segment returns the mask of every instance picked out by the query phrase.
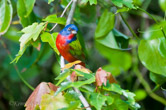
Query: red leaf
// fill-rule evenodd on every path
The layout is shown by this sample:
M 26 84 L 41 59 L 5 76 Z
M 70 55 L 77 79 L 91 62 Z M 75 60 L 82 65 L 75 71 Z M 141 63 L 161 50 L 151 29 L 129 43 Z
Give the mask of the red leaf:
M 98 86 L 102 86 L 103 82 L 104 84 L 105 86 L 108 79 L 109 81 L 109 83 L 116 83 L 116 81 L 114 77 L 113 77 L 111 73 L 107 72 L 100 67 L 97 71 L 96 74 L 95 78 L 96 76 L 96 85 Z
M 32 93 L 28 99 L 25 104 L 26 110 L 34 110 L 37 105 L 40 105 L 41 101 L 42 94 L 43 95 L 51 92 L 51 90 L 56 91 L 57 89 L 58 88 L 51 83 L 41 82 L 37 87 Z

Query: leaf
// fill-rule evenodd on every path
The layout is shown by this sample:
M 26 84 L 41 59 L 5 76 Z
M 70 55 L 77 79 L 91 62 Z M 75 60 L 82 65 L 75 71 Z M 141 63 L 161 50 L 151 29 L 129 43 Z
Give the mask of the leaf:
M 90 104 L 94 106 L 97 110 L 101 110 L 102 106 L 104 105 L 106 100 L 107 100 L 106 96 L 103 95 L 99 93 L 91 93 L 90 96 Z
M 156 24 L 155 24 L 151 26 L 144 32 L 143 36 L 145 40 L 149 40 L 159 38 L 164 37 L 164 36 L 161 30 L 161 28 L 162 26 L 165 33 L 166 31 L 166 21 L 161 21 L 160 23 Z
M 69 76 L 70 72 L 70 70 L 66 69 L 61 73 L 60 74 L 59 76 L 55 78 L 55 80 L 59 80 L 57 84 L 55 85 L 57 86 Z
M 16 57 L 9 63 L 15 63 L 13 62 L 17 63 L 20 58 L 24 53 L 26 49 L 28 46 L 28 44 L 26 44 L 23 48 L 19 50 L 19 51 L 16 55 Z
M 23 0 L 25 2 L 26 12 L 25 18 L 26 17 L 28 17 L 32 11 L 36 0 Z
M 41 24 L 35 23 L 33 23 L 33 24 L 21 30 L 23 33 L 24 31 L 24 33 L 19 40 L 20 42 L 20 49 L 22 49 L 26 43 L 30 41 L 32 38 L 34 42 L 35 41 L 36 41 L 40 33 L 44 28 L 44 24 L 46 23 L 39 23 Z
M 58 34 L 59 33 L 55 33 L 51 34 L 47 32 L 43 32 L 40 37 L 41 37 L 42 42 L 48 42 L 49 44 L 58 55 L 60 54 L 56 46 L 56 41 L 55 43 L 56 39 L 56 38 Z
M 126 12 L 130 10 L 130 8 L 124 7 L 122 8 L 117 10 L 116 13 L 122 12 Z
M 69 63 L 66 64 L 65 67 L 62 68 L 62 70 L 71 68 L 72 67 L 77 64 L 81 63 L 81 61 L 80 60 L 76 60 L 76 61 Z
M 46 23 L 39 23 L 41 24 L 35 23 L 33 23 L 33 24 L 27 27 L 26 27 L 20 31 L 24 32 L 24 33 L 19 40 L 20 44 L 20 49 L 17 55 L 16 54 L 16 58 L 10 63 L 16 62 L 17 64 L 17 62 L 21 56 L 22 56 L 24 52 L 27 47 L 28 44 L 27 44 L 32 38 L 34 42 L 35 41 L 36 41 L 40 33 L 44 28 L 44 24 Z
M 91 5 L 95 4 L 96 5 L 97 4 L 97 0 L 89 0 L 90 4 Z
M 157 74 L 161 75 L 166 76 L 166 57 L 165 57 L 161 54 L 160 53 L 159 49 L 159 45 L 161 41 L 164 42 L 165 42 L 165 40 L 164 38 L 156 38 L 158 39 L 147 40 L 143 40 L 141 41 L 139 46 L 138 49 L 138 54 L 141 61 L 144 66 L 151 71 Z M 164 41 L 162 41 L 163 39 Z
M 96 44 L 96 47 L 99 51 L 101 55 L 102 55 L 110 62 L 111 66 L 113 66 L 117 68 L 121 71 L 127 71 L 131 66 L 132 62 L 131 55 L 129 53 L 118 50 L 113 49 L 101 44 L 98 42 L 94 43 Z M 111 72 L 110 70 L 109 72 Z
M 95 77 L 93 76 L 89 79 L 84 81 L 70 82 L 65 82 L 61 83 L 61 85 L 58 89 L 55 94 L 56 95 L 62 91 L 63 91 L 69 88 L 74 87 L 78 88 L 84 85 L 93 83 L 94 81 L 95 83 Z
M 115 80 L 112 76 L 111 78 L 111 73 L 107 72 L 103 70 L 102 70 L 101 66 L 97 71 L 95 76 L 96 78 L 96 85 L 98 86 L 102 86 L 103 82 L 105 86 L 107 82 L 107 80 L 108 78 L 110 83 L 114 83 L 115 81 Z
M 0 35 L 3 35 L 5 32 L 6 34 L 6 32 L 8 29 L 10 25 L 12 18 L 13 10 L 12 5 L 10 1 L 11 0 L 1 0 L 0 3 L 0 14 L 1 12 L 0 17 Z
M 21 23 L 23 27 L 25 27 L 32 24 L 32 23 L 36 21 L 36 15 L 35 17 L 34 13 L 31 13 L 35 2 L 35 0 L 18 0 L 17 3 L 17 11 L 20 22 Z
M 119 94 L 120 94 L 124 93 L 122 92 L 123 88 L 122 90 L 121 87 L 117 84 L 114 83 L 110 84 L 107 82 L 106 86 L 103 86 L 103 89 L 109 91 L 115 92 Z
M 97 25 L 97 27 L 95 33 L 95 39 L 97 39 L 101 38 L 105 36 L 113 29 L 114 25 L 115 15 L 113 13 L 109 12 L 107 11 L 109 10 L 105 10 L 101 16 L 101 17 Z
M 85 4 L 89 1 L 90 5 L 96 4 L 95 5 L 97 4 L 97 0 L 83 0 L 81 2 L 81 4 Z
M 19 38 L 21 37 L 21 33 L 18 33 L 19 30 L 17 28 L 10 26 L 8 30 L 4 35 L 4 37 L 8 39 L 17 43 L 19 42 Z
M 112 0 L 112 3 L 117 6 L 119 7 L 123 7 L 124 5 L 129 8 L 134 9 L 137 7 L 134 7 L 133 2 L 133 0 Z
M 41 105 L 41 110 L 58 110 L 62 108 L 67 107 L 69 106 L 65 100 L 65 97 L 61 94 L 63 93 L 60 93 L 56 96 L 54 96 L 54 92 L 53 91 L 49 94 L 44 94 L 42 97 L 40 107 Z
M 45 82 L 43 82 L 39 84 L 32 93 L 28 99 L 25 104 L 26 110 L 34 110 L 34 108 L 38 105 L 40 105 L 42 98 L 43 95 L 51 92 L 53 84 L 51 84 L 49 83 L 49 86 L 48 83 Z M 57 87 L 54 86 L 54 88 L 57 88 Z M 51 85 L 51 88 L 49 87 Z M 54 90 L 56 89 L 52 89 Z
M 114 83 L 113 84 L 109 84 L 108 81 L 106 86 L 103 86 L 104 91 L 105 90 L 114 92 L 120 94 L 118 95 L 122 95 L 126 97 L 128 99 L 124 101 L 132 108 L 135 108 L 136 109 L 140 108 L 140 105 L 136 103 L 134 98 L 135 94 L 131 92 L 130 92 L 127 90 L 122 89 L 119 85 Z
M 66 19 L 62 17 L 57 18 L 57 15 L 55 13 L 54 15 L 50 15 L 48 16 L 44 19 L 43 20 L 43 21 L 47 21 L 49 23 L 56 23 L 64 25 L 66 24 Z
M 139 89 L 134 92 L 136 96 L 135 97 L 136 101 L 140 101 L 145 99 L 147 95 L 146 91 L 143 89 Z
M 166 11 L 166 0 L 159 0 L 159 4 L 162 10 L 165 11 Z
M 48 4 L 49 4 L 55 0 L 48 0 Z
M 157 74 L 152 72 L 150 72 L 150 79 L 157 84 L 160 85 L 166 82 L 166 77 L 162 75 Z
M 71 91 L 67 91 L 64 95 L 65 98 L 67 103 L 71 106 L 68 107 L 60 110 L 74 110 L 80 108 L 81 103 L 79 99 L 80 94 L 77 93 L 73 90 L 69 90 Z
M 90 73 L 91 71 L 83 66 L 78 64 L 76 65 L 75 65 L 74 69 L 78 70 L 85 73 Z M 72 82 L 75 82 L 73 81 L 77 80 L 77 76 L 75 71 L 74 70 L 70 76 Z

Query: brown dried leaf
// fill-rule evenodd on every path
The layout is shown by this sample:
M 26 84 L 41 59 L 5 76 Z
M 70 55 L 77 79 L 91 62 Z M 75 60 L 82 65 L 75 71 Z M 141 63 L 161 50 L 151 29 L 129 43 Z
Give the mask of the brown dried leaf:
M 72 67 L 76 64 L 78 64 L 82 62 L 80 60 L 76 60 L 76 61 L 66 64 L 65 67 L 62 68 L 62 70 L 67 69 Z
M 76 69 L 85 73 L 89 73 L 87 74 L 91 73 L 91 71 L 83 66 L 78 64 L 79 65 L 75 65 L 74 69 Z M 73 83 L 76 79 L 77 81 L 77 76 L 75 72 L 76 71 L 72 72 L 71 76 L 70 74 L 71 80 Z
M 107 72 L 107 81 L 108 79 L 110 84 L 113 83 L 117 83 L 117 81 L 116 80 L 110 72 Z
M 115 83 L 116 81 L 112 75 L 111 73 L 107 72 L 100 67 L 97 71 L 96 74 L 95 78 L 96 76 L 96 85 L 98 86 L 102 86 L 103 82 L 105 86 L 108 79 L 109 81 L 109 83 Z
M 55 86 L 51 83 L 41 82 L 37 87 L 32 93 L 28 99 L 25 104 L 26 110 L 34 110 L 37 105 L 39 105 L 40 108 L 41 99 L 42 95 L 49 93 L 50 93 L 51 90 L 56 91 L 57 87 Z

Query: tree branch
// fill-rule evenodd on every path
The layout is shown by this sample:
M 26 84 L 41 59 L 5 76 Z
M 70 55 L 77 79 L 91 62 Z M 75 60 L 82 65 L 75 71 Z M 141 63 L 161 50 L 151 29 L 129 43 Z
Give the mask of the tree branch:
M 71 0 L 68 5 L 69 6 L 72 1 L 73 1 L 73 3 L 70 11 L 67 19 L 66 25 L 70 24 L 73 17 L 77 2 L 77 0 L 72 0 Z M 91 110 L 90 106 L 85 98 L 82 94 L 79 89 L 75 88 L 72 89 L 74 89 L 76 93 L 80 94 L 79 98 L 82 103 L 86 109 L 87 110 Z M 65 62 L 63 57 L 61 56 L 60 62 L 61 64 L 60 65 L 62 69 L 65 65 Z M 56 23 L 54 27 L 56 27 L 57 24 Z M 70 78 L 66 78 L 69 80 L 70 82 Z M 66 7 L 65 9 L 66 10 L 68 7 Z M 55 28 L 51 29 L 52 30 Z

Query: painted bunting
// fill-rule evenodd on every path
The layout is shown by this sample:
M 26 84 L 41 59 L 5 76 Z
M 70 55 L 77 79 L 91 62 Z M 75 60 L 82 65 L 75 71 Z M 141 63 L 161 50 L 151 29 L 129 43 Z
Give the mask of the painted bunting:
M 65 28 L 60 31 L 56 39 L 56 44 L 57 48 L 60 53 L 64 58 L 66 60 L 69 62 L 73 62 L 77 60 L 81 60 L 83 62 L 79 63 L 83 66 L 85 66 L 85 53 L 84 53 L 81 45 L 79 41 L 79 40 L 76 35 L 77 35 L 78 29 L 74 24 L 70 24 L 66 26 L 65 27 Z

